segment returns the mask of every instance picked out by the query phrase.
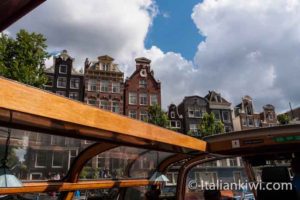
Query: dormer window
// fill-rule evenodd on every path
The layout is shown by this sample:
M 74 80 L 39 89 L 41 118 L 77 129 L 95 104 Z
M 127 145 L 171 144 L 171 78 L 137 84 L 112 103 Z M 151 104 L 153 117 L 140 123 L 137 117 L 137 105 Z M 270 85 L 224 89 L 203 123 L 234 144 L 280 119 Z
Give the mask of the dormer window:
M 68 73 L 67 72 L 67 65 L 60 65 L 59 68 L 59 73 L 64 74 Z
M 171 114 L 171 118 L 175 118 L 175 112 L 173 111 L 171 111 L 170 116 Z
M 107 63 L 102 63 L 101 65 L 101 69 L 99 70 L 108 71 L 109 71 L 109 64 Z

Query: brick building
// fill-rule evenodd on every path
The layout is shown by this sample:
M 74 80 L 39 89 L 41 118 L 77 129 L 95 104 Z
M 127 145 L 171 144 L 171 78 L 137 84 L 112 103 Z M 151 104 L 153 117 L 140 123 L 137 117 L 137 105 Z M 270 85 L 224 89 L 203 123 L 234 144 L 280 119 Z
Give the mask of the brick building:
M 209 112 L 215 113 L 214 114 L 216 119 L 221 121 L 224 124 L 225 132 L 230 132 L 234 130 L 233 127 L 232 116 L 231 103 L 229 102 L 221 96 L 221 94 L 214 91 L 209 91 L 209 92 L 205 97 L 207 100 L 209 104 Z
M 201 123 L 202 119 L 204 113 L 208 112 L 209 107 L 207 99 L 204 98 L 199 96 L 186 96 L 188 97 L 184 97 L 183 101 L 178 105 L 178 110 L 179 114 L 183 116 L 183 131 L 185 134 L 189 134 L 197 137 L 201 137 L 202 136 L 199 130 L 199 129 L 198 125 Z
M 111 111 L 116 113 L 123 114 L 123 99 L 124 77 L 124 73 L 120 71 L 117 64 L 113 63 L 114 59 L 107 55 L 99 56 L 97 61 L 89 62 L 88 59 L 85 62 L 85 69 L 84 73 L 85 81 L 84 102 L 90 105 L 103 109 Z
M 73 64 L 74 58 L 73 58 L 68 54 L 67 50 L 63 50 L 61 53 L 56 56 L 53 57 L 53 66 L 44 70 L 48 78 L 48 81 L 46 85 L 45 84 L 45 89 L 52 92 L 75 100 L 82 101 L 83 101 L 83 86 L 84 88 L 83 81 L 83 74 L 79 72 L 74 69 Z
M 183 116 L 179 114 L 178 109 L 178 107 L 174 104 L 170 104 L 168 107 L 167 115 L 169 120 L 169 127 L 173 130 L 182 133 L 184 133 L 183 126 Z
M 161 105 L 161 83 L 154 78 L 154 72 L 152 71 L 150 66 L 151 60 L 146 58 L 143 57 L 135 59 L 136 63 L 136 69 L 130 77 L 126 79 L 124 89 L 124 114 L 132 118 L 143 120 L 147 120 L 148 115 L 147 110 L 150 105 L 156 104 Z

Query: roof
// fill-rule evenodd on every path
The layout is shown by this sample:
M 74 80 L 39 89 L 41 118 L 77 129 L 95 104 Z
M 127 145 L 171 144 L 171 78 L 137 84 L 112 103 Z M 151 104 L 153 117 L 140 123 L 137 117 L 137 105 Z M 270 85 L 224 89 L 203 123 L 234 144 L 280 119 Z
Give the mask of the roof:
M 7 28 L 9 26 L 16 21 L 25 15 L 38 6 L 42 3 L 46 1 L 47 0 L 3 0 L 1 1 L 0 2 L 0 32 Z
M 83 76 L 83 72 L 82 74 L 79 70 L 78 72 L 73 66 L 72 69 L 71 75 L 72 73 L 72 75 L 76 75 Z M 45 69 L 44 72 L 47 73 L 53 73 L 54 75 L 54 69 L 55 71 L 54 66 L 52 66 L 50 67 Z
M 152 61 L 144 57 L 140 57 L 135 59 L 136 63 L 143 63 L 150 64 L 151 62 Z

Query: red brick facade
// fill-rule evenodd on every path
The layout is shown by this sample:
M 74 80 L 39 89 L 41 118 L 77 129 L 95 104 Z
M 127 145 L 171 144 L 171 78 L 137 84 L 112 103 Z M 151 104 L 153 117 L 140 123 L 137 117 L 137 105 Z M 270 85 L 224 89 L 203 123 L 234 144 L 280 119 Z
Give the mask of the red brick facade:
M 124 114 L 133 118 L 142 120 L 146 120 L 147 116 L 147 110 L 150 105 L 156 104 L 161 105 L 161 83 L 154 78 L 154 72 L 152 71 L 150 66 L 151 60 L 144 58 L 138 58 L 134 61 L 136 61 L 136 69 L 130 77 L 126 79 L 125 83 L 124 98 Z

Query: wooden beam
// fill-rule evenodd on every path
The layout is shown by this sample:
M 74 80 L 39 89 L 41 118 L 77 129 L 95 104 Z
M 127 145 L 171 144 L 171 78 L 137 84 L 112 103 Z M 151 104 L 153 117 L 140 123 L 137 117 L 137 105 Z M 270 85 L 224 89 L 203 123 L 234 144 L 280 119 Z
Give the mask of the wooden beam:
M 120 187 L 120 188 L 125 187 L 135 187 L 146 186 L 151 184 L 153 183 L 146 179 L 133 179 L 131 180 L 109 180 L 87 181 L 81 181 L 76 183 L 60 182 L 37 182 L 23 183 L 23 187 L 17 188 L 0 188 L 0 195 L 16 194 L 23 193 L 45 193 L 54 191 L 59 192 L 63 192 L 81 190 L 103 189 L 107 188 Z
M 168 145 L 172 146 L 174 151 L 179 148 L 181 152 L 187 153 L 191 151 L 202 152 L 206 150 L 206 142 L 186 135 L 165 129 L 140 121 L 136 120 L 110 112 L 86 105 L 82 103 L 65 98 L 45 91 L 12 81 L 0 77 L 0 108 L 11 110 L 37 117 L 41 117 L 44 119 L 49 119 L 60 128 L 64 128 L 65 124 L 73 124 L 77 129 L 73 130 L 69 130 L 69 134 L 64 136 L 74 137 L 81 131 L 78 127 L 84 127 L 95 130 L 90 136 L 109 139 L 113 142 L 121 137 L 137 138 L 135 139 L 150 141 L 155 145 Z M 15 124 L 22 124 L 22 119 L 18 119 L 18 121 L 14 121 Z M 55 126 L 48 124 L 49 129 L 55 129 Z

